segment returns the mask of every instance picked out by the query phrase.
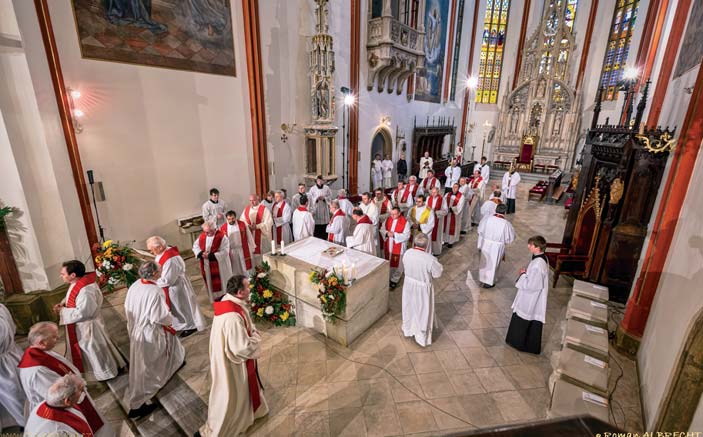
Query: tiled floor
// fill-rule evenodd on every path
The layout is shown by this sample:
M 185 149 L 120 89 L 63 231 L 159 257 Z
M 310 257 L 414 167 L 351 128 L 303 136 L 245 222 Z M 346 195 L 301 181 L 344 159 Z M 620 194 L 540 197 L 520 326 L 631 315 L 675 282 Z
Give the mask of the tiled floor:
M 550 241 L 560 241 L 565 221 L 563 207 L 519 200 L 517 214 L 510 217 L 519 239 L 507 248 L 506 261 L 499 269 L 497 286 L 489 290 L 480 288 L 476 280 L 478 261 L 475 230 L 439 258 L 445 268 L 443 276 L 435 282 L 437 327 L 432 346 L 423 348 L 401 334 L 401 287 L 391 293 L 389 312 L 349 347 L 343 347 L 308 329 L 260 327 L 264 338 L 259 367 L 270 411 L 269 417 L 258 420 L 249 432 L 253 435 L 346 435 L 353 436 L 428 435 L 546 418 L 549 399 L 547 381 L 551 372 L 550 357 L 559 347 L 566 304 L 570 297 L 570 284 L 562 278 L 557 288 L 550 290 L 546 323 L 543 332 L 543 353 L 539 356 L 517 352 L 503 343 L 511 314 L 510 307 L 515 294 L 514 281 L 519 269 L 529 261 L 526 239 L 540 233 Z M 613 409 L 615 423 L 631 431 L 642 431 L 635 363 L 615 354 L 611 359 L 611 389 L 623 369 L 614 398 Z M 210 385 L 207 330 L 184 340 L 188 363 L 179 375 L 207 402 Z M 106 302 L 122 314 L 123 291 L 107 297 Z M 205 295 L 201 292 L 198 299 L 207 318 L 213 317 Z M 202 280 L 196 279 L 196 289 L 202 288 Z M 193 278 L 198 275 L 190 260 Z

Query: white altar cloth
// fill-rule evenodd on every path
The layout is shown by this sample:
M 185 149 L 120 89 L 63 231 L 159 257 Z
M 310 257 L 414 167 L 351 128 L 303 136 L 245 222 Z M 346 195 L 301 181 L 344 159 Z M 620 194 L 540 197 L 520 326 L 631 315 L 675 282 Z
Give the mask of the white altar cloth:
M 344 252 L 334 257 L 324 254 L 323 251 L 334 246 L 343 247 L 318 238 L 310 237 L 294 243 L 286 247 L 285 251 L 286 255 L 326 269 L 331 270 L 336 266 L 342 266 L 345 262 L 348 269 L 354 264 L 357 272 L 356 279 L 363 278 L 383 263 L 384 259 L 353 249 L 344 248 Z

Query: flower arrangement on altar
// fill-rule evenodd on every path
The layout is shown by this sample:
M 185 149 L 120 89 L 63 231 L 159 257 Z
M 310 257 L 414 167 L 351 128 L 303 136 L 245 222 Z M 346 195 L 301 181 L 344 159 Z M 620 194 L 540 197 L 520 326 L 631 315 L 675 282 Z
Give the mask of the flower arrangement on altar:
M 96 273 L 98 285 L 106 288 L 108 292 L 112 292 L 120 283 L 124 284 L 128 287 L 138 279 L 138 267 L 140 262 L 135 253 L 128 244 L 124 244 L 111 240 L 107 240 L 101 245 L 95 245 L 94 248 L 96 253 L 95 260 Z
M 271 289 L 269 278 L 270 266 L 266 261 L 260 265 L 255 267 L 255 271 L 250 278 L 250 287 L 251 291 L 250 298 L 252 316 L 260 320 L 265 320 L 271 322 L 276 326 L 295 326 L 296 322 L 296 318 L 293 309 L 293 305 L 289 303 L 285 294 L 279 291 Z
M 335 270 L 330 271 L 324 269 L 320 270 L 311 270 L 309 277 L 310 281 L 319 286 L 318 296 L 321 306 L 321 311 L 324 318 L 328 321 L 335 322 L 334 316 L 343 313 L 346 307 L 346 286 L 344 282 L 343 276 L 339 275 Z

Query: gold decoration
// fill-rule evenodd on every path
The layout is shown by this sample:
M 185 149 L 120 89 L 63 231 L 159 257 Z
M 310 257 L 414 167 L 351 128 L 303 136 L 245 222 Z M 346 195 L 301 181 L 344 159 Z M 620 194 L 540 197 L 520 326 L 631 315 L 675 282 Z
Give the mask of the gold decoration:
M 620 178 L 615 178 L 611 184 L 610 189 L 610 198 L 609 203 L 614 205 L 618 203 L 622 197 L 624 190 L 624 184 Z
M 534 145 L 534 139 L 533 137 L 528 135 L 529 136 L 525 136 L 523 140 L 523 144 Z
M 669 151 L 674 149 L 677 140 L 672 137 L 668 132 L 664 132 L 658 139 L 650 140 L 650 138 L 644 135 L 635 135 L 635 137 L 643 143 L 646 150 L 652 153 L 656 154 Z

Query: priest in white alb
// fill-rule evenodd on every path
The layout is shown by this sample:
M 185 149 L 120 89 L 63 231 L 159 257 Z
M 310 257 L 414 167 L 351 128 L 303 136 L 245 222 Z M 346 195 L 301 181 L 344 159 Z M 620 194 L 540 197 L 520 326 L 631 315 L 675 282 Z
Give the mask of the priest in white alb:
M 217 188 L 213 188 L 209 191 L 210 197 L 202 206 L 202 216 L 204 221 L 214 221 L 219 226 L 223 224 L 225 220 L 225 211 L 227 211 L 227 204 L 223 201 L 219 199 L 220 193 Z
M 408 213 L 408 218 L 411 224 L 412 240 L 417 234 L 422 233 L 431 238 L 431 234 L 436 224 L 435 215 L 433 211 L 425 203 L 425 195 L 417 195 L 415 201 L 415 206 L 412 207 Z M 431 253 L 431 244 L 426 246 L 428 253 Z
M 473 191 L 469 184 L 469 178 L 465 177 L 461 177 L 459 181 L 459 191 L 464 198 L 464 209 L 462 213 L 462 217 L 461 230 L 460 234 L 465 235 L 471 228 L 471 219 L 469 216 L 469 209 L 470 201 L 473 195 Z
M 374 191 L 374 197 L 373 202 L 377 211 L 377 222 L 379 231 L 384 226 L 387 219 L 393 206 L 391 201 L 385 194 L 383 190 L 379 189 Z M 377 244 L 378 242 L 377 253 L 377 257 L 384 257 L 383 239 L 379 233 L 377 236 Z
M 442 195 L 438 186 L 433 186 L 427 199 L 427 206 L 434 212 L 435 218 L 435 224 L 431 233 L 431 240 L 430 244 L 432 253 L 437 257 L 441 254 L 443 245 L 444 227 L 444 219 L 448 213 L 448 207 L 443 195 Z
M 76 260 L 72 260 L 63 263 L 60 274 L 63 281 L 70 284 L 66 296 L 62 302 L 54 306 L 54 311 L 60 318 L 60 324 L 66 326 L 66 355 L 75 366 L 90 380 L 104 381 L 115 377 L 126 364 L 116 347 L 112 342 L 105 328 L 101 313 L 103 298 L 101 290 L 95 282 L 96 276 L 94 272 L 86 273 L 85 265 L 81 262 Z
M 346 246 L 349 248 L 358 250 L 375 256 L 375 226 L 369 217 L 359 208 L 355 208 L 352 213 L 352 217 L 356 224 L 354 229 L 353 236 L 346 237 Z
M 163 238 L 155 235 L 146 240 L 147 249 L 155 256 L 155 261 L 161 266 L 161 275 L 156 284 L 163 289 L 173 317 L 173 328 L 180 332 L 180 336 L 184 338 L 198 331 L 202 331 L 207 327 L 207 323 L 198 305 L 194 288 L 186 272 L 186 265 L 176 246 L 168 246 Z
M 393 206 L 398 207 L 403 214 L 409 210 L 414 204 L 414 198 L 410 194 L 410 192 L 403 181 L 398 181 L 397 187 L 391 194 L 391 202 Z
M 357 207 L 362 210 L 363 214 L 367 215 L 374 225 L 376 227 L 378 227 L 379 219 L 379 211 L 374 200 L 372 192 L 364 192 L 361 196 L 361 201 Z
M 292 217 L 293 237 L 295 242 L 314 235 L 315 223 L 312 213 L 308 211 L 308 195 L 301 195 L 298 201 L 299 205 L 293 213 Z
M 459 190 L 459 184 L 457 183 L 453 185 L 451 192 L 445 195 L 445 203 L 447 206 L 448 211 L 443 220 L 444 240 L 450 249 L 459 241 L 461 228 L 462 218 L 464 210 L 465 198 Z
M 231 264 L 229 253 L 229 240 L 225 234 L 217 228 L 214 222 L 205 222 L 202 226 L 202 232 L 195 241 L 192 249 L 194 254 L 199 261 L 201 273 L 207 289 L 210 302 L 218 300 L 224 293 L 224 288 L 227 281 L 232 275 Z
M 156 282 L 160 276 L 160 266 L 154 262 L 146 261 L 139 268 L 140 279 L 130 286 L 125 301 L 125 312 L 130 344 L 129 386 L 127 392 L 129 417 L 141 417 L 152 412 L 156 405 L 149 402 L 182 366 L 185 361 L 185 351 L 172 326 L 172 316 L 163 292 Z
M 80 376 L 78 369 L 62 356 L 53 351 L 59 339 L 58 327 L 55 323 L 46 321 L 37 323 L 30 328 L 27 339 L 29 344 L 18 365 L 19 375 L 28 404 L 28 409 L 31 411 L 44 401 L 52 385 L 59 379 L 67 375 L 72 375 Z M 82 413 L 89 425 L 93 434 L 98 437 L 111 437 L 115 435 L 114 431 L 111 426 L 98 411 L 93 400 L 87 392 L 85 398 L 77 403 L 75 408 Z
M 479 267 L 479 280 L 484 288 L 491 288 L 495 286 L 495 278 L 497 270 L 504 257 L 505 251 L 505 245 L 513 242 L 516 237 L 514 229 L 511 223 L 505 219 L 506 206 L 501 204 L 497 206 L 495 215 L 481 222 L 478 229 L 478 233 L 482 238 L 481 257 Z
M 259 384 L 256 359 L 259 358 L 262 339 L 250 315 L 249 297 L 250 293 L 249 279 L 238 275 L 231 278 L 227 285 L 227 293 L 220 302 L 213 303 L 214 316 L 210 338 L 210 368 L 212 383 L 209 396 L 207 421 L 194 436 L 213 437 L 237 436 L 245 433 L 255 420 L 268 414 L 268 406 L 262 389 Z
M 506 214 L 511 214 L 515 213 L 515 207 L 517 195 L 518 186 L 521 180 L 521 176 L 515 169 L 512 165 L 510 170 L 505 173 L 502 180 L 502 191 L 507 201 L 507 210 Z
M 277 247 L 280 247 L 282 242 L 289 244 L 293 241 L 291 228 L 292 210 L 288 202 L 284 199 L 281 191 L 276 191 L 274 195 L 275 202 L 272 209 L 272 215 L 274 223 L 273 234 Z
M 434 305 L 435 301 L 433 281 L 442 275 L 443 267 L 432 254 L 427 252 L 427 246 L 429 246 L 429 240 L 425 234 L 419 234 L 414 238 L 413 247 L 404 254 L 402 260 L 405 274 L 402 298 L 402 329 L 404 337 L 413 337 L 418 344 L 423 347 L 429 346 L 432 342 L 432 333 L 435 322 Z
M 384 160 L 382 161 L 383 179 L 383 189 L 387 189 L 392 187 L 392 176 L 394 165 L 392 160 L 391 160 L 389 155 L 386 155 Z
M 527 267 L 520 270 L 520 275 L 516 283 L 517 292 L 511 308 L 513 312 L 506 336 L 506 343 L 520 351 L 536 354 L 540 354 L 541 348 L 542 329 L 546 318 L 546 310 L 549 286 L 549 270 L 548 259 L 544 253 L 547 244 L 545 239 L 541 236 L 535 236 L 528 239 L 528 249 L 533 257 Z
M 487 181 L 483 180 L 482 176 L 478 170 L 476 170 L 470 182 L 470 186 L 472 194 L 469 204 L 468 218 L 471 225 L 478 225 L 480 221 L 481 191 L 483 191 Z
M 401 213 L 399 207 L 393 207 L 390 212 L 389 216 L 381 226 L 380 231 L 381 239 L 384 249 L 384 258 L 390 262 L 390 274 L 389 283 L 391 290 L 396 287 L 403 273 L 403 266 L 401 260 L 404 253 L 411 234 L 411 227 L 410 223 Z
M 346 244 L 346 237 L 348 234 L 349 226 L 348 222 L 349 218 L 341 209 L 338 200 L 335 199 L 330 202 L 330 209 L 331 217 L 327 227 L 326 226 L 327 240 L 343 246 Z
M 237 274 L 248 275 L 252 272 L 254 267 L 256 244 L 254 238 L 250 229 L 244 221 L 237 219 L 237 215 L 235 211 L 228 211 L 226 215 L 226 223 L 219 229 L 228 237 L 229 243 L 229 253 L 230 263 L 233 275 Z
M 372 178 L 373 188 L 382 188 L 383 184 L 383 165 L 380 154 L 376 154 L 374 160 L 371 165 L 371 174 Z
M 436 187 L 441 188 L 441 184 L 438 178 L 435 177 L 433 170 L 427 170 L 427 177 L 423 179 L 420 185 L 420 193 L 423 194 L 430 195 L 432 188 L 436 186 Z
M 427 176 L 427 172 L 433 168 L 433 160 L 430 156 L 429 152 L 425 150 L 423 157 L 420 158 L 419 165 L 419 175 L 420 179 L 425 179 Z
M 94 433 L 87 419 L 77 406 L 86 395 L 86 383 L 80 376 L 69 374 L 58 379 L 50 386 L 45 399 L 30 412 L 24 432 L 25 436 L 30 437 L 49 436 L 53 437 L 74 436 L 87 436 L 100 435 Z
M 249 205 L 247 205 L 241 215 L 240 220 L 245 222 L 248 226 L 251 233 L 253 234 L 255 247 L 253 264 L 257 266 L 260 262 L 263 254 L 269 252 L 271 247 L 273 220 L 270 210 L 261 202 L 258 195 L 254 194 L 249 196 Z
M 416 176 L 413 175 L 408 177 L 408 182 L 406 185 L 406 190 L 408 190 L 410 199 L 414 199 L 420 192 L 420 186 L 419 184 Z
M 326 228 L 330 219 L 329 205 L 332 200 L 332 192 L 328 185 L 326 185 L 322 175 L 318 175 L 316 179 L 316 184 L 309 189 L 309 201 L 310 203 L 308 208 L 313 215 L 315 220 L 315 229 L 314 236 L 323 239 L 327 239 L 327 235 Z
M 11 314 L 4 305 L 0 303 L 0 430 L 16 426 L 23 427 L 25 423 L 24 412 L 25 395 L 21 385 L 17 367 L 22 356 L 22 352 L 15 342 L 16 327 Z
M 298 186 L 297 190 L 298 190 L 296 194 L 294 194 L 291 200 L 291 207 L 293 210 L 297 209 L 300 205 L 300 200 L 301 196 L 306 195 L 306 190 L 307 192 L 306 185 L 303 183 L 299 183 Z
M 502 196 L 500 190 L 495 190 L 492 195 L 490 199 L 484 202 L 481 206 L 480 212 L 481 216 L 481 222 L 495 215 L 496 210 L 497 206 L 502 203 L 501 198 Z M 479 233 L 477 236 L 477 247 L 480 252 L 482 243 L 482 237 Z

